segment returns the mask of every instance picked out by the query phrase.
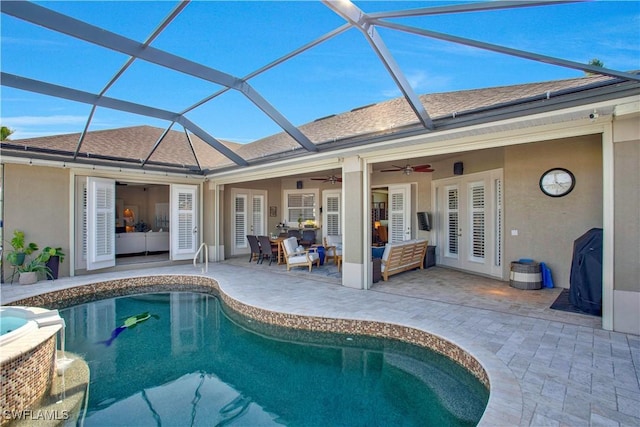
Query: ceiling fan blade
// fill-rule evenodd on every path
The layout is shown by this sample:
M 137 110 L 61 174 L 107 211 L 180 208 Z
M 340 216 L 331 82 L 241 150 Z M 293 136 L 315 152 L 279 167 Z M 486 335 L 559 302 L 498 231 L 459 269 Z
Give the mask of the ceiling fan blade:
M 324 178 L 308 178 L 311 180 L 326 181 L 328 181 L 328 179 Z
M 394 169 L 384 169 L 379 171 L 382 172 L 394 172 L 404 170 L 404 166 L 403 168 L 397 168 L 397 167 Z
M 417 172 L 431 172 L 435 171 L 427 165 L 424 165 L 428 167 L 414 167 L 414 171 Z
M 429 164 L 425 164 L 423 165 L 419 165 L 413 166 L 414 170 L 421 169 L 426 169 L 431 168 L 431 165 Z

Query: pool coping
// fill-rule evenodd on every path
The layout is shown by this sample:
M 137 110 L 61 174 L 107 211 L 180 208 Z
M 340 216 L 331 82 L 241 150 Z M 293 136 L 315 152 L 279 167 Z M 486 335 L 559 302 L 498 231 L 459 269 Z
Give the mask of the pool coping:
M 453 330 L 437 327 L 430 330 L 422 326 L 364 318 L 350 314 L 338 317 L 330 317 L 311 314 L 287 313 L 245 302 L 233 294 L 233 289 L 225 290 L 225 284 L 212 277 L 194 274 L 158 274 L 146 276 L 135 276 L 94 282 L 38 294 L 7 303 L 7 305 L 22 305 L 52 308 L 59 308 L 107 298 L 147 292 L 186 291 L 209 293 L 219 296 L 226 305 L 238 313 L 265 323 L 297 329 L 358 334 L 395 339 L 429 348 L 452 359 L 467 369 L 489 389 L 489 400 L 478 426 L 507 425 L 519 425 L 522 419 L 523 401 L 520 385 L 513 373 L 504 363 L 493 354 L 462 338 Z M 175 288 L 176 283 L 180 283 L 180 289 Z

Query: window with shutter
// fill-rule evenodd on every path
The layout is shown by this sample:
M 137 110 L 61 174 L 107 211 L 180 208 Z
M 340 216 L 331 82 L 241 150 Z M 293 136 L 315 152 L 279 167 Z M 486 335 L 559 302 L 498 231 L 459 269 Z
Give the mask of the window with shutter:
M 288 190 L 284 192 L 286 204 L 284 208 L 286 217 L 285 219 L 289 226 L 297 226 L 300 219 L 303 221 L 311 220 L 317 223 L 319 219 L 317 209 L 318 191 L 302 190 Z

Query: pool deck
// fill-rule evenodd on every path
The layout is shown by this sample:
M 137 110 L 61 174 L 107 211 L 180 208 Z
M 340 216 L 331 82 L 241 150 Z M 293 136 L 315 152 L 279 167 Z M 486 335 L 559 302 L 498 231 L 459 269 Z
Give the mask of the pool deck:
M 250 263 L 243 257 L 209 265 L 209 273 L 203 273 L 191 264 L 79 276 L 51 281 L 41 281 L 33 285 L 3 284 L 0 288 L 0 301 L 4 304 L 37 294 L 112 279 L 164 274 L 204 275 L 216 279 L 222 291 L 243 303 L 278 312 L 334 318 L 373 320 L 415 327 L 446 338 L 462 347 L 477 358 L 489 373 L 492 389 L 489 405 L 493 409 L 491 417 L 483 420 L 484 425 L 561 426 L 640 426 L 640 336 L 602 330 L 600 317 L 552 310 L 548 308 L 561 291 L 557 289 L 526 291 L 511 288 L 507 283 L 437 267 L 394 275 L 388 282 L 377 282 L 369 292 L 340 286 L 334 275 L 322 275 L 336 266 L 326 265 L 310 274 L 301 268 L 287 272 L 284 266 Z

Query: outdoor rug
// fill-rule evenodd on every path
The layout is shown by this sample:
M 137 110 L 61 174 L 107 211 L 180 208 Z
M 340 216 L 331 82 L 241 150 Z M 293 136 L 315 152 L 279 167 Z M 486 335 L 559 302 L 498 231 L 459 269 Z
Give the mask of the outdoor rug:
M 550 307 L 552 309 L 563 311 L 576 313 L 601 317 L 601 316 L 584 311 L 572 305 L 569 298 L 570 290 L 565 288 L 561 292 L 554 302 Z

